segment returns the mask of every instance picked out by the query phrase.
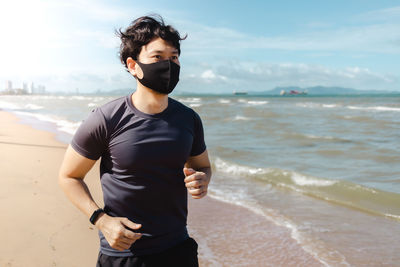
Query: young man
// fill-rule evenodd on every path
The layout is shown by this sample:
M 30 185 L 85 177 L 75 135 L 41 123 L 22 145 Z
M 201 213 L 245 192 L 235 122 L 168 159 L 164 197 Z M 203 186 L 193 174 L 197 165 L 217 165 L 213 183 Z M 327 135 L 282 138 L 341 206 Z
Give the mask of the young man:
M 127 70 L 136 78 L 137 90 L 129 96 L 114 100 L 94 110 L 79 128 L 66 152 L 60 171 L 59 182 L 65 193 L 74 205 L 89 217 L 91 222 L 99 229 L 100 249 L 97 266 L 198 266 L 197 253 L 197 243 L 189 236 L 186 228 L 187 210 L 187 191 L 193 198 L 198 199 L 206 195 L 211 176 L 210 164 L 205 144 L 202 124 L 199 116 L 191 109 L 168 97 L 179 80 L 180 65 L 179 61 L 181 37 L 175 29 L 163 22 L 162 18 L 145 16 L 137 19 L 124 31 L 118 31 L 121 40 L 120 57 Z M 100 171 L 104 202 L 104 209 L 100 209 L 92 198 L 83 178 L 101 156 Z

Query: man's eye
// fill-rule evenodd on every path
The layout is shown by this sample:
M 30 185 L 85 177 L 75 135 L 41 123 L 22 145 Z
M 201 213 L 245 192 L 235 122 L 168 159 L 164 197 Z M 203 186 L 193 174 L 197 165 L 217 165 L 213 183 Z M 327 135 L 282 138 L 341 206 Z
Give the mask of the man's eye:
M 154 55 L 154 58 L 161 59 L 161 56 L 159 55 Z
M 172 56 L 171 59 L 174 60 L 178 59 L 178 57 L 176 56 Z

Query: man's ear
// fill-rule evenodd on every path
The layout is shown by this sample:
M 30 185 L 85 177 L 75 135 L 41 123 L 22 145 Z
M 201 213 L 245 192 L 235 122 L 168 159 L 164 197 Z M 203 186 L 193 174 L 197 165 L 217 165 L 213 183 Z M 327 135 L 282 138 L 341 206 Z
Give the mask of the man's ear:
M 142 79 L 143 77 L 143 72 L 139 65 L 135 63 L 137 62 L 130 57 L 128 57 L 126 61 L 129 72 L 136 78 Z
M 136 74 L 135 64 L 136 66 L 136 61 L 134 60 L 130 57 L 128 57 L 126 61 L 126 64 L 129 72 L 135 77 L 136 77 L 137 73 Z

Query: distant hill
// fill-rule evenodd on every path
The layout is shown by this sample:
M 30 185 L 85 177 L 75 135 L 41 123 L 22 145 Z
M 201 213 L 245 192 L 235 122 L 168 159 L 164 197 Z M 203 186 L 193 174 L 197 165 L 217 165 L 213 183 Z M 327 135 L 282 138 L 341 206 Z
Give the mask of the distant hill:
M 336 87 L 327 87 L 321 86 L 309 87 L 303 88 L 295 86 L 290 86 L 286 87 L 277 87 L 273 89 L 268 91 L 258 92 L 251 92 L 252 95 L 256 94 L 257 95 L 279 95 L 282 90 L 289 92 L 293 90 L 301 92 L 306 91 L 310 95 L 350 95 L 373 94 L 399 94 L 399 92 L 382 91 L 376 90 L 359 90 L 350 88 Z

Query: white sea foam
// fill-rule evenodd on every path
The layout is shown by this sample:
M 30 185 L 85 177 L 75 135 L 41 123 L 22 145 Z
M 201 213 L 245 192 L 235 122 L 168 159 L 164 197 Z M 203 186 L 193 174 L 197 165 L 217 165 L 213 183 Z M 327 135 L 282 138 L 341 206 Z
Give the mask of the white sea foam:
M 358 190 L 362 189 L 361 190 L 367 191 L 373 194 L 377 194 L 378 192 L 375 190 L 371 188 L 364 186 L 363 186 L 356 184 L 357 185 L 353 186 L 354 188 L 354 189 Z M 353 189 L 353 188 L 349 188 L 352 189 Z
M 323 180 L 310 177 L 304 176 L 300 174 L 293 172 L 291 176 L 292 181 L 297 185 L 304 186 L 316 186 L 321 187 L 334 185 L 334 184 L 338 182 L 336 181 Z
M 305 135 L 307 138 L 316 139 L 324 139 L 331 140 L 334 138 L 330 136 L 317 136 L 309 134 L 305 134 Z
M 224 99 L 219 99 L 219 101 L 218 102 L 222 104 L 227 104 L 231 102 L 230 100 Z
M 335 264 L 340 264 L 336 266 L 351 266 L 346 261 L 344 256 L 338 251 L 328 249 L 322 241 L 310 237 L 299 229 L 299 227 L 291 220 L 285 216 L 279 213 L 275 210 L 264 207 L 262 207 L 254 202 L 247 200 L 249 198 L 238 198 L 236 194 L 228 194 L 219 190 L 209 190 L 209 196 L 224 202 L 243 207 L 263 217 L 277 225 L 289 229 L 292 238 L 308 253 L 313 256 L 325 266 L 331 266 L 333 256 L 340 260 L 335 260 Z
M 86 100 L 91 97 L 79 96 L 70 96 L 72 97 L 68 97 L 72 100 Z
M 0 101 L 0 108 L 10 110 L 16 110 L 21 108 L 22 107 L 14 103 L 10 103 L 5 101 Z
M 261 206 L 246 190 L 246 186 L 241 186 L 230 189 L 227 187 L 221 190 L 210 185 L 209 196 L 225 202 L 231 203 L 246 208 L 251 211 L 262 216 L 279 226 L 289 229 L 292 238 L 308 253 L 314 257 L 326 266 L 349 266 L 344 256 L 339 252 L 327 247 L 324 242 L 314 238 L 300 229 L 300 226 L 290 219 L 276 210 Z M 248 174 L 264 174 L 269 173 L 273 175 L 282 175 L 293 177 L 302 184 L 317 186 L 327 186 L 336 183 L 336 181 L 328 181 L 313 179 L 315 178 L 305 177 L 290 171 L 280 171 L 279 174 L 272 169 L 268 168 L 256 168 L 230 163 L 219 158 L 215 158 L 214 164 L 218 172 L 230 174 L 234 174 L 233 177 Z M 302 193 L 302 190 L 294 185 L 282 184 L 286 187 L 291 188 L 295 191 Z
M 314 108 L 319 106 L 318 104 L 314 103 L 306 102 L 308 103 L 296 103 L 296 106 L 306 108 Z
M 3 108 L 9 110 L 39 110 L 45 108 L 42 106 L 30 103 L 23 105 L 18 104 L 16 103 L 12 103 L 4 101 L 0 101 L 0 108 Z
M 192 103 L 188 105 L 191 107 L 198 107 L 202 106 L 202 104 L 196 103 Z
M 322 104 L 322 107 L 327 108 L 334 108 L 339 106 L 335 104 L 334 104 Z
M 400 110 L 400 108 L 391 107 L 379 106 L 367 107 L 351 106 L 347 106 L 348 109 L 357 110 L 364 110 L 381 111 L 392 111 L 399 112 Z
M 181 101 L 187 103 L 197 103 L 201 102 L 201 98 L 181 98 L 183 99 L 178 99 Z
M 94 107 L 98 105 L 95 103 L 91 103 L 93 102 L 87 104 L 88 107 Z
M 243 120 L 248 121 L 246 120 L 250 120 L 252 119 L 244 116 L 237 115 L 232 119 L 235 120 Z
M 23 107 L 26 109 L 31 110 L 39 110 L 44 108 L 45 107 L 33 104 L 27 104 Z
M 244 99 L 238 99 L 238 102 L 241 103 L 246 103 L 248 102 Z
M 32 100 L 50 100 L 61 99 L 65 99 L 65 96 L 49 95 L 25 95 L 24 97 L 28 98 Z
M 268 101 L 248 101 L 247 103 L 251 105 L 263 105 L 268 103 Z
M 400 215 L 397 215 L 386 213 L 385 216 L 391 218 L 395 219 L 400 221 Z
M 36 114 L 28 112 L 22 112 L 18 111 L 15 113 L 24 116 L 29 116 L 45 122 L 49 122 L 55 124 L 57 129 L 66 133 L 73 135 L 76 131 L 81 123 L 82 122 L 73 122 L 66 120 L 62 118 L 59 118 L 55 116 L 49 115 L 40 114 Z
M 238 164 L 229 163 L 219 158 L 216 158 L 214 162 L 215 165 L 218 171 L 239 175 L 250 174 L 262 174 L 267 173 L 270 171 L 268 169 L 256 168 L 255 168 L 244 166 L 236 165 Z

